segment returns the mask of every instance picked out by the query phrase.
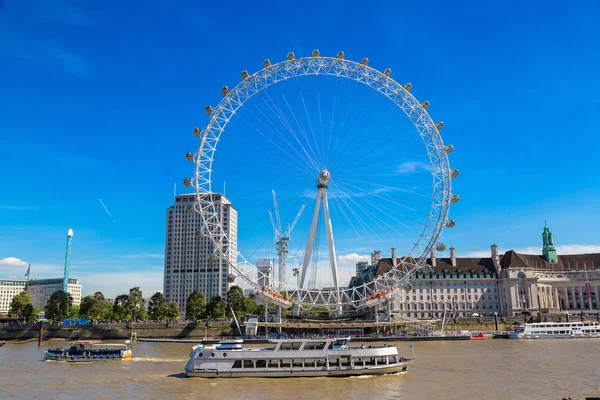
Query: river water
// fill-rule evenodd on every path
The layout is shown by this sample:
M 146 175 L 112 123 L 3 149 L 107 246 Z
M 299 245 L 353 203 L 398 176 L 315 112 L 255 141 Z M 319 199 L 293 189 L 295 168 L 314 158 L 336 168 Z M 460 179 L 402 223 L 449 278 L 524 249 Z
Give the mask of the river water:
M 39 349 L 36 342 L 9 342 L 0 349 L 0 399 L 105 399 L 128 398 L 161 399 L 361 399 L 560 399 L 564 397 L 582 398 L 600 395 L 600 339 L 518 340 L 488 339 L 484 341 L 414 342 L 417 361 L 407 374 L 375 377 L 330 378 L 246 379 L 218 379 L 184 378 L 182 372 L 192 345 L 172 343 L 136 343 L 133 348 L 134 356 L 131 361 L 99 363 L 67 363 L 43 361 L 43 348 L 67 345 L 65 341 L 53 340 L 44 343 Z M 412 355 L 407 342 L 397 343 L 400 354 L 406 356 Z

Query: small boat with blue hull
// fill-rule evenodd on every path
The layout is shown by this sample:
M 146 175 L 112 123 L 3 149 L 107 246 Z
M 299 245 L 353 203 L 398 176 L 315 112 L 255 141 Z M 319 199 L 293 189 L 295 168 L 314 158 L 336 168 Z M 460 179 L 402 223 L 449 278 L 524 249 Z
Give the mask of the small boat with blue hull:
M 269 348 L 243 348 L 243 340 L 222 341 L 216 346 L 197 345 L 193 347 L 185 372 L 188 377 L 220 378 L 249 377 L 340 377 L 360 375 L 380 375 L 394 373 L 405 373 L 416 359 L 400 357 L 394 345 L 348 346 L 350 338 L 321 338 L 319 339 L 276 339 L 269 341 L 274 345 Z
M 70 362 L 88 362 L 111 361 L 117 361 L 130 360 L 132 356 L 131 343 L 128 339 L 124 344 L 110 344 L 95 340 L 72 341 L 69 347 L 65 348 L 50 348 L 45 351 L 46 360 Z

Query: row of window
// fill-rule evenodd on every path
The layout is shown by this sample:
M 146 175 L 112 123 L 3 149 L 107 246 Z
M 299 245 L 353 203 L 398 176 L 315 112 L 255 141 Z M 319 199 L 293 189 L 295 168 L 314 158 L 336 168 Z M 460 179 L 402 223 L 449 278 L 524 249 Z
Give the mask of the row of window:
M 232 366 L 233 369 L 240 369 L 271 368 L 275 369 L 288 368 L 318 368 L 361 367 L 393 364 L 398 362 L 398 356 L 385 356 L 381 357 L 365 358 L 343 356 L 336 359 L 319 358 L 309 359 L 281 359 L 259 360 L 235 360 Z M 202 353 L 198 355 L 201 357 Z

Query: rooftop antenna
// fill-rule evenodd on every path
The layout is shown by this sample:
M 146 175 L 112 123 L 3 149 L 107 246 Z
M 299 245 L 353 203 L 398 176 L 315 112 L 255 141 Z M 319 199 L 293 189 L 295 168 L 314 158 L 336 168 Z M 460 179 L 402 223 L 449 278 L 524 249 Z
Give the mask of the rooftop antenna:
M 176 195 L 176 183 L 174 183 L 174 195 L 173 193 L 175 199 Z
M 223 197 L 225 197 L 226 187 L 226 182 L 224 179 L 223 190 Z
M 67 234 L 66 251 L 65 256 L 64 277 L 63 288 L 63 292 L 68 293 L 69 273 L 70 265 L 71 251 L 71 247 L 73 234 L 73 230 L 69 229 Z

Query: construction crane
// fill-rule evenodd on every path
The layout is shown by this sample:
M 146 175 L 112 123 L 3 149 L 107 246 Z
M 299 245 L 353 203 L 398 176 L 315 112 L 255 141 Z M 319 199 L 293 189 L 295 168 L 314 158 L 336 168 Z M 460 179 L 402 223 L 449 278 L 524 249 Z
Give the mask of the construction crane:
M 300 209 L 292 223 L 287 223 L 284 230 L 282 227 L 276 194 L 274 190 L 272 190 L 272 194 L 274 206 L 275 218 L 274 217 L 270 210 L 269 215 L 275 238 L 275 242 L 278 258 L 278 277 L 277 281 L 282 285 L 286 285 L 286 262 L 288 251 L 288 246 L 291 235 L 291 233 L 299 219 L 306 205 L 306 203 L 302 205 Z

